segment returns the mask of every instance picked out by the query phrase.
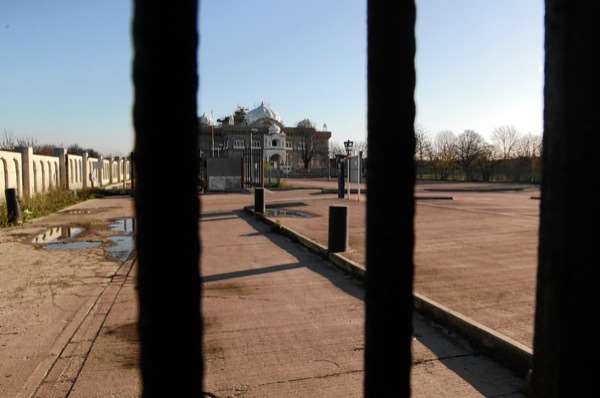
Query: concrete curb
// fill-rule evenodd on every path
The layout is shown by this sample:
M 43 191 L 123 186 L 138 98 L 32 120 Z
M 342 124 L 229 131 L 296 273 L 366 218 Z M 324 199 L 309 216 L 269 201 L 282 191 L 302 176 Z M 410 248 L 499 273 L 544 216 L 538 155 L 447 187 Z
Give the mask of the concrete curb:
M 466 339 L 480 352 L 493 358 L 512 370 L 520 376 L 525 377 L 530 370 L 533 353 L 530 348 L 467 317 L 442 305 L 419 293 L 414 293 L 414 302 L 415 310 L 443 326 L 455 331 Z M 328 260 L 341 270 L 352 275 L 360 281 L 364 281 L 366 274 L 366 269 L 359 264 L 336 253 L 330 253 L 327 248 L 315 241 L 261 214 L 255 214 L 251 206 L 246 206 L 244 210 L 273 228 L 278 232 L 298 242 L 320 256 Z
M 365 278 L 365 269 L 358 264 L 336 253 L 330 253 L 326 247 L 315 241 L 283 225 L 264 215 L 255 213 L 252 206 L 248 206 L 243 208 L 247 213 L 252 215 L 273 228 L 278 232 L 301 244 L 313 252 L 330 261 L 339 268 L 361 280 Z
M 479 323 L 474 320 L 448 308 L 418 293 L 414 293 L 414 305 L 416 310 L 423 315 L 448 328 L 455 331 L 467 339 L 473 346 L 477 350 L 495 359 L 522 377 L 526 377 L 530 368 L 533 354 L 530 348 L 502 334 Z
M 420 195 L 415 195 L 415 200 L 454 200 L 454 196 L 442 195 L 430 195 L 426 196 Z M 338 190 L 336 189 L 322 188 L 319 194 L 337 194 Z M 350 194 L 357 194 L 359 191 L 355 188 L 350 189 Z M 361 190 L 361 194 L 367 194 L 367 188 Z

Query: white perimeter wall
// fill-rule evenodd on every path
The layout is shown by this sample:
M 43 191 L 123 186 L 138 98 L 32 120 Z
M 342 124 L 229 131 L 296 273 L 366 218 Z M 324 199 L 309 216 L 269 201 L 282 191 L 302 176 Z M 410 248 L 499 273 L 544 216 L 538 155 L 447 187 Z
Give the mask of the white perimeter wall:
M 58 157 L 39 155 L 32 155 L 31 159 L 32 161 L 32 172 L 31 177 L 32 193 L 34 194 L 47 192 L 52 189 L 60 186 L 60 178 L 59 159 Z
M 67 162 L 67 175 L 68 189 L 74 190 L 78 189 L 82 189 L 84 187 L 83 178 L 84 175 L 83 170 L 83 157 L 78 155 L 67 154 L 66 160 Z
M 96 159 L 88 157 L 86 152 L 83 156 L 66 153 L 64 149 L 57 150 L 57 156 L 49 156 L 33 154 L 32 148 L 22 148 L 20 152 L 0 151 L 0 200 L 4 201 L 6 188 L 15 188 L 20 197 L 45 193 L 52 189 L 62 187 L 71 190 L 104 186 L 130 180 L 131 173 L 129 160 L 125 158 Z
M 5 188 L 16 188 L 19 196 L 22 196 L 22 157 L 20 153 L 0 151 L 0 199 L 3 200 L 5 196 Z

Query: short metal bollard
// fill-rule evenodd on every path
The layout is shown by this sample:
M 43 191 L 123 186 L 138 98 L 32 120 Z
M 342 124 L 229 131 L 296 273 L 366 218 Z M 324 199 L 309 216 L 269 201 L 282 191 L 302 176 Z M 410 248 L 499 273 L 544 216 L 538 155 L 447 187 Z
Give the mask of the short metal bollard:
M 349 237 L 348 232 L 348 206 L 329 206 L 328 246 L 329 252 L 343 252 L 348 250 L 348 241 Z
M 255 194 L 255 202 L 254 206 L 255 214 L 264 214 L 265 212 L 264 188 L 257 187 L 254 192 Z
M 15 188 L 9 188 L 5 190 L 5 194 L 7 210 L 7 219 L 9 224 L 18 224 L 22 223 L 22 214 L 19 203 L 16 190 Z

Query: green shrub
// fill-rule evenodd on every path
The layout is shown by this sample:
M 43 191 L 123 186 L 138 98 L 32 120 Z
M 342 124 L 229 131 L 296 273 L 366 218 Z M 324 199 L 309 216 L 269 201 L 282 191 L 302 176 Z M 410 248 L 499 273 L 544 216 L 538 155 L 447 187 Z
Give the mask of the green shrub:
M 72 205 L 95 197 L 103 192 L 98 189 L 89 189 L 77 191 L 70 191 L 59 189 L 54 189 L 42 194 L 38 194 L 34 195 L 30 198 L 20 198 L 20 205 L 23 215 L 23 221 L 25 221 L 47 215 Z M 0 204 L 0 227 L 7 226 L 7 210 L 5 202 L 3 200 Z

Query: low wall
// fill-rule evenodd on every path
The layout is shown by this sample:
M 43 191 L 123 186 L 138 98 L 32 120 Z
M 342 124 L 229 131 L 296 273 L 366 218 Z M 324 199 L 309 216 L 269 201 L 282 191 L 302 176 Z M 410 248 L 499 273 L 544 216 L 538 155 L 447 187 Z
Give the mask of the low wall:
M 29 185 L 30 183 L 30 192 L 33 194 L 44 193 L 60 185 L 59 157 L 40 155 L 31 155 L 31 171 Z
M 101 177 L 100 181 L 102 186 L 111 184 L 110 183 L 110 161 L 107 159 L 103 159 L 102 157 L 101 162 L 102 167 L 101 172 Z
M 208 191 L 240 191 L 242 188 L 242 161 L 241 157 L 236 157 L 232 158 L 215 158 L 207 159 L 207 166 Z
M 17 189 L 18 194 L 22 196 L 22 157 L 20 153 L 0 151 L 0 200 L 3 200 L 5 196 L 5 188 L 13 188 Z
M 84 187 L 83 161 L 83 157 L 78 155 L 67 154 L 67 188 L 72 190 L 81 189 Z
M 90 157 L 85 152 L 83 155 L 69 154 L 65 148 L 55 148 L 55 156 L 38 155 L 33 153 L 33 148 L 29 147 L 15 151 L 0 151 L 0 200 L 4 200 L 6 188 L 15 188 L 21 197 L 42 194 L 58 187 L 65 189 L 74 190 L 96 187 L 100 187 L 130 180 L 131 174 L 131 162 L 125 158 L 102 158 L 98 159 Z

